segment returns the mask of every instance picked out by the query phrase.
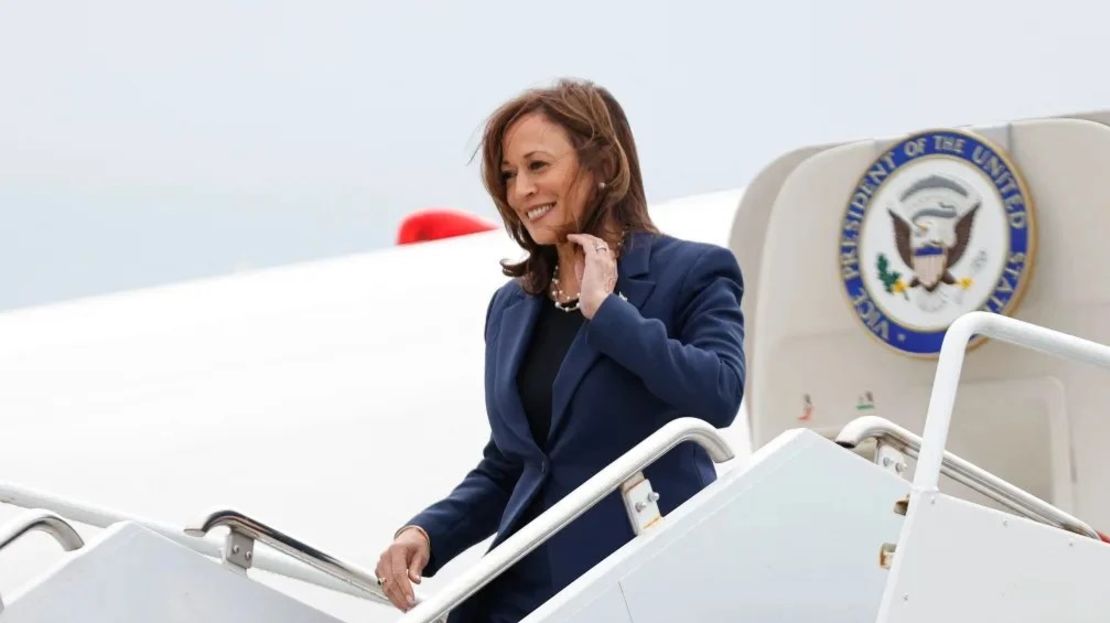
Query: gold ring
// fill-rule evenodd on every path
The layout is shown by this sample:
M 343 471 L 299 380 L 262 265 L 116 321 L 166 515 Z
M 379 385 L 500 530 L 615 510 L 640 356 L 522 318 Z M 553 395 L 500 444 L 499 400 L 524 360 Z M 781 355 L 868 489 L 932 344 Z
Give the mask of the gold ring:
M 384 586 L 386 582 L 390 581 L 388 577 L 377 577 L 377 582 L 379 586 Z

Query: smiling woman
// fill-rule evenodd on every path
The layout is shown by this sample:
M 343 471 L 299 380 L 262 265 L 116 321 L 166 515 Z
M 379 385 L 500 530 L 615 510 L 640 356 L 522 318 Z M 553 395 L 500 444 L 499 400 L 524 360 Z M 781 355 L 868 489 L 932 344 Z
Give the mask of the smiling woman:
M 594 176 L 590 172 L 579 176 L 579 163 L 574 147 L 562 127 L 548 120 L 542 113 L 533 112 L 519 118 L 505 134 L 500 178 L 505 187 L 505 195 L 514 218 L 522 223 L 532 241 L 538 245 L 550 246 L 558 242 L 566 242 L 564 230 L 580 222 Z
M 618 248 L 625 233 L 632 231 L 658 232 L 650 219 L 633 135 L 623 109 L 607 90 L 585 82 L 563 81 L 552 88 L 529 91 L 499 108 L 489 119 L 482 141 L 482 170 L 484 182 L 512 237 L 530 254 L 522 263 L 503 263 L 507 276 L 522 277 L 525 290 L 533 294 L 546 289 L 558 265 L 573 266 L 574 244 L 568 244 L 567 235 L 578 232 L 603 239 L 610 248 Z M 563 285 L 576 285 L 577 275 L 563 275 Z M 568 286 L 564 291 L 577 291 Z
M 744 385 L 742 283 L 735 257 L 725 248 L 682 241 L 658 233 L 648 216 L 635 145 L 624 113 L 609 92 L 588 82 L 562 81 L 551 88 L 529 91 L 498 109 L 488 121 L 482 145 L 484 181 L 511 236 L 528 255 L 519 263 L 502 262 L 502 271 L 513 279 L 494 294 L 486 315 L 485 392 L 491 435 L 479 464 L 448 497 L 426 509 L 400 529 L 375 569 L 386 595 L 403 611 L 414 606 L 412 584 L 433 573 L 459 553 L 495 533 L 494 547 L 666 423 L 678 417 L 697 416 L 719 427 L 729 426 L 738 411 Z M 518 621 L 634 536 L 620 493 L 614 493 L 579 517 L 451 613 L 451 623 Z M 664 495 L 659 509 L 667 513 L 715 479 L 714 467 L 703 449 L 683 446 L 666 454 L 644 472 Z

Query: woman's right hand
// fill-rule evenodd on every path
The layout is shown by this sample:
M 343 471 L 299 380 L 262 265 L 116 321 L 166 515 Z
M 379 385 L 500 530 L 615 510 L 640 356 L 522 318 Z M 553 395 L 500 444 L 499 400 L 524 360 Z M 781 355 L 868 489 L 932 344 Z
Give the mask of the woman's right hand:
M 398 533 L 393 542 L 380 556 L 375 571 L 384 592 L 394 605 L 402 611 L 407 611 L 416 605 L 412 583 L 420 584 L 421 574 L 430 557 L 430 543 L 424 532 L 418 528 L 410 527 Z

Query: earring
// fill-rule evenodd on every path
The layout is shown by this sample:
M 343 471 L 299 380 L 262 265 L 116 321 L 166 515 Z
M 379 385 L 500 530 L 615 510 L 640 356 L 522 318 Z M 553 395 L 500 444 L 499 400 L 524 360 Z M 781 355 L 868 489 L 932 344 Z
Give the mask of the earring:
M 606 190 L 607 184 L 603 181 L 602 181 L 598 183 L 598 189 L 602 191 Z

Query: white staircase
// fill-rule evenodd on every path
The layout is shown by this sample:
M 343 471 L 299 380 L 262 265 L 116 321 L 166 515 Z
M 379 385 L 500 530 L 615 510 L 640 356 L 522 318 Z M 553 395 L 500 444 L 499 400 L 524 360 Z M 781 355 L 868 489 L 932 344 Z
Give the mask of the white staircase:
M 2 623 L 68 623 L 73 621 L 115 623 L 240 623 L 246 621 L 277 623 L 338 623 L 336 619 L 251 579 L 230 567 L 210 560 L 135 523 L 124 522 L 105 530 L 94 540 L 68 555 L 43 578 L 24 591 L 11 595 L 0 617 Z
M 727 474 L 665 518 L 663 524 L 612 555 L 527 618 L 527 623 L 556 622 L 595 623 L 752 620 L 768 623 L 814 621 L 852 623 L 875 620 L 888 574 L 879 564 L 879 551 L 884 542 L 896 542 L 905 518 L 893 512 L 895 502 L 907 494 L 910 483 L 813 432 L 799 429 L 783 434 L 755 454 L 748 469 Z

